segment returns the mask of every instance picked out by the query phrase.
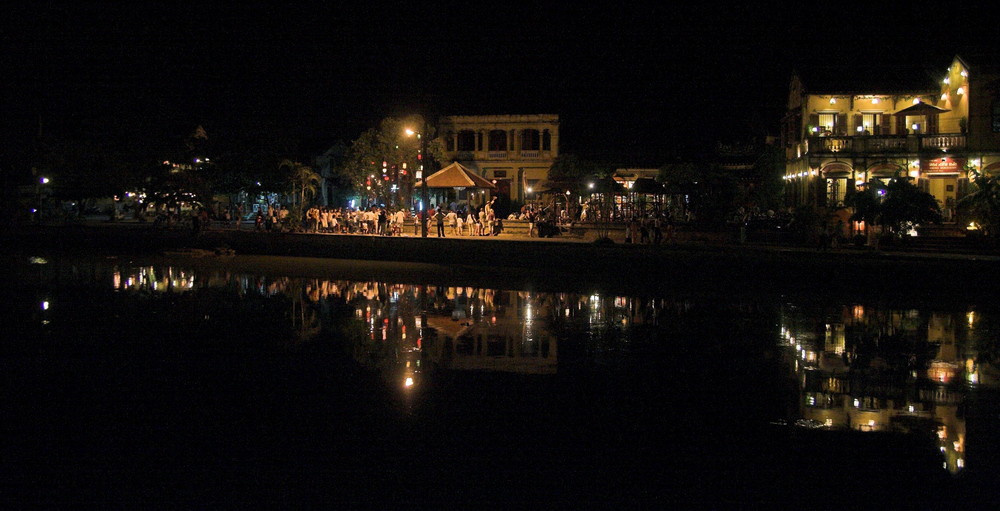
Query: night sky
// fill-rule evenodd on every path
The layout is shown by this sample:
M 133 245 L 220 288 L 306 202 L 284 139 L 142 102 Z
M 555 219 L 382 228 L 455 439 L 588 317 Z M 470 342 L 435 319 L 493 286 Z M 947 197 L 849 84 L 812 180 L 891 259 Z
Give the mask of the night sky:
M 11 6 L 2 24 L 3 126 L 8 155 L 17 152 L 41 124 L 48 133 L 70 132 L 93 119 L 113 116 L 168 130 L 188 130 L 203 124 L 211 137 L 275 129 L 320 152 L 338 140 L 349 141 L 383 117 L 423 111 L 432 114 L 560 114 L 562 151 L 624 165 L 654 166 L 720 141 L 777 133 L 792 69 L 803 64 L 847 65 L 860 60 L 891 63 L 916 62 L 945 69 L 953 56 L 969 48 L 990 47 L 997 39 L 988 16 L 971 6 L 907 3 L 902 8 L 863 6 L 852 12 L 840 3 L 835 7 L 695 3 L 648 6 L 626 3 L 468 2 L 346 3 L 227 6 L 206 2 L 137 7 L 95 6 L 76 2 Z

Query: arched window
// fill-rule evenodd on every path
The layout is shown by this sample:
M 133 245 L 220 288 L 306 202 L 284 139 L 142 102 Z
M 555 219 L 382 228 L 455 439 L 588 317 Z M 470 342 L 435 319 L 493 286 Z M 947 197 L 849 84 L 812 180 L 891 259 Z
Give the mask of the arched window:
M 503 130 L 491 130 L 488 135 L 488 151 L 508 151 L 507 142 L 507 133 Z
M 457 151 L 475 151 L 476 133 L 472 130 L 463 130 L 458 133 L 457 147 Z
M 534 129 L 526 129 L 521 132 L 521 150 L 525 150 L 529 151 L 534 150 L 540 150 L 540 134 L 538 130 Z

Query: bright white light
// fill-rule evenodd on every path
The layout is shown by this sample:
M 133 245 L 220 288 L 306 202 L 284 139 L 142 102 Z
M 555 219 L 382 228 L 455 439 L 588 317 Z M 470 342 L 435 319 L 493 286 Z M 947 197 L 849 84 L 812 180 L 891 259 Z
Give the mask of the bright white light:
M 412 377 L 408 377 L 405 379 L 404 386 L 407 387 L 411 387 L 414 385 L 414 381 Z

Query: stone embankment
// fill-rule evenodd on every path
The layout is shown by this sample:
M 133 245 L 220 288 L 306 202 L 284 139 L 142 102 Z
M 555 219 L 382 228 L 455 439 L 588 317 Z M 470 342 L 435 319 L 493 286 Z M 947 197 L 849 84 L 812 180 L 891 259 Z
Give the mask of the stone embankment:
M 183 230 L 166 230 L 143 225 L 111 225 L 103 226 L 34 226 L 4 232 L 2 241 L 7 253 L 154 255 L 215 252 L 231 255 L 287 256 L 325 260 L 355 260 L 435 264 L 471 275 L 488 275 L 499 278 L 511 277 L 601 285 L 654 292 L 672 289 L 730 289 L 735 292 L 790 290 L 823 293 L 834 292 L 956 294 L 992 294 L 1000 282 L 999 257 L 949 254 L 910 254 L 848 249 L 823 251 L 814 249 L 727 244 L 683 243 L 660 245 L 602 245 L 582 240 L 541 239 L 506 236 L 484 238 L 470 237 L 429 238 L 258 232 L 242 230 L 211 230 L 196 234 Z

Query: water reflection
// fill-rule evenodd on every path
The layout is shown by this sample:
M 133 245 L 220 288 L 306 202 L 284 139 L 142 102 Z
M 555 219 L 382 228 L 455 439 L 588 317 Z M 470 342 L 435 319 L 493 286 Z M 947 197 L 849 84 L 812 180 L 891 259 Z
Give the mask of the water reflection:
M 992 346 L 996 346 L 996 311 L 973 308 L 907 307 L 874 303 L 830 304 L 788 299 L 783 303 L 733 297 L 645 297 L 563 293 L 316 278 L 257 276 L 236 272 L 108 262 L 86 267 L 71 264 L 49 265 L 37 276 L 40 287 L 54 287 L 92 279 L 119 294 L 173 296 L 221 289 L 243 298 L 277 299 L 285 326 L 295 333 L 295 342 L 335 340 L 363 367 L 380 373 L 390 386 L 407 395 L 416 392 L 437 372 L 489 372 L 549 376 L 583 367 L 630 371 L 650 358 L 675 365 L 656 369 L 684 374 L 688 364 L 704 364 L 713 371 L 723 366 L 731 352 L 747 352 L 750 363 L 762 363 L 777 354 L 797 384 L 797 403 L 788 403 L 789 415 L 777 419 L 808 428 L 870 432 L 899 432 L 933 435 L 942 455 L 942 466 L 954 474 L 966 467 L 966 444 L 975 441 L 968 433 L 965 414 L 971 392 L 981 386 L 996 387 Z M 47 325 L 58 308 L 45 299 L 40 317 Z M 215 311 L 204 310 L 206 320 Z
M 980 384 L 996 384 L 995 373 L 989 365 L 982 362 L 977 348 L 988 344 L 989 339 L 980 338 L 976 329 L 977 313 L 973 310 L 930 310 L 883 308 L 858 303 L 833 307 L 809 309 L 790 305 L 783 306 L 781 335 L 800 388 L 799 412 L 806 425 L 830 428 L 848 428 L 863 431 L 933 432 L 944 459 L 943 466 L 954 474 L 965 468 L 967 431 L 963 408 L 972 390 Z

